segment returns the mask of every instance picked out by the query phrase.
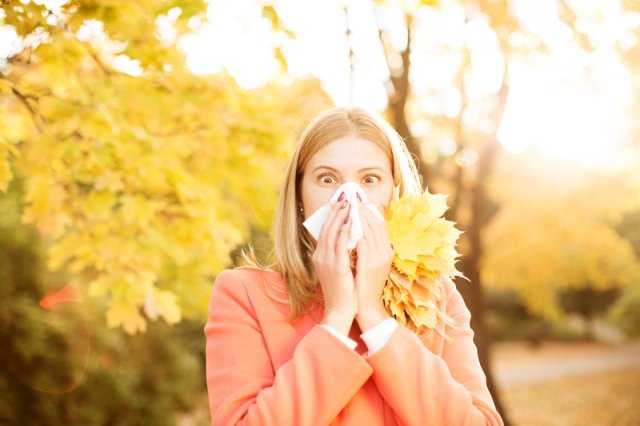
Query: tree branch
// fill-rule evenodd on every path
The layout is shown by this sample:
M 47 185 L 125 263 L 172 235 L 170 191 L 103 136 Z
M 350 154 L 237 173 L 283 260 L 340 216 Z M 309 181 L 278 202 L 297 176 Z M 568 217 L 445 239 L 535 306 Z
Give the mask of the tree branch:
M 405 49 L 400 53 L 401 61 L 401 69 L 399 75 L 392 70 L 389 60 L 390 55 L 397 52 L 391 51 L 385 42 L 383 29 L 377 24 L 378 32 L 378 36 L 384 52 L 387 66 L 389 71 L 389 78 L 394 92 L 388 94 L 388 108 L 393 126 L 398 133 L 404 140 L 409 151 L 412 155 L 421 178 L 423 187 L 429 186 L 430 178 L 427 168 L 421 166 L 420 162 L 421 158 L 421 149 L 419 144 L 411 132 L 406 115 L 405 109 L 409 94 L 410 83 L 409 78 L 412 35 L 412 16 L 405 13 L 406 31 L 407 29 L 406 45 Z M 376 12 L 374 7 L 374 16 Z
M 45 121 L 33 108 L 29 103 L 29 99 L 37 99 L 36 97 L 28 95 L 23 94 L 14 87 L 12 85 L 11 90 L 14 95 L 24 107 L 28 110 L 36 128 L 41 134 L 42 130 L 41 123 Z

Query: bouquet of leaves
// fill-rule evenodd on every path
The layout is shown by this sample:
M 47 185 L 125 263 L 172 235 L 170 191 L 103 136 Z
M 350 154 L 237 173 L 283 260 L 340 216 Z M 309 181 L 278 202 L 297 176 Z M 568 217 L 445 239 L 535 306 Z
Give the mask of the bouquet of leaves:
M 422 333 L 430 329 L 437 330 L 438 319 L 451 326 L 451 320 L 439 309 L 438 304 L 444 296 L 444 278 L 464 277 L 456 268 L 455 263 L 459 255 L 456 249 L 456 243 L 461 233 L 452 222 L 442 217 L 447 209 L 445 194 L 430 194 L 427 190 L 420 195 L 404 196 L 390 204 L 388 211 L 386 223 L 394 253 L 391 270 L 384 289 L 383 298 L 386 308 L 397 320 L 418 333 Z

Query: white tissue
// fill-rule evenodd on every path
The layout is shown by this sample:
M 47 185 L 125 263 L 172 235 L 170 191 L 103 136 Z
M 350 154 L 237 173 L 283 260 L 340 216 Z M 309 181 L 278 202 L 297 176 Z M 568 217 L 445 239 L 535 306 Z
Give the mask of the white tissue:
M 355 248 L 357 242 L 363 235 L 363 231 L 359 213 L 359 205 L 356 194 L 359 194 L 362 201 L 380 220 L 385 220 L 374 204 L 370 203 L 363 189 L 356 182 L 346 182 L 338 188 L 329 201 L 313 213 L 303 224 L 313 237 L 317 240 L 322 226 L 327 219 L 333 205 L 335 205 L 341 193 L 344 192 L 345 196 L 344 200 L 348 201 L 351 206 L 349 213 L 351 220 L 351 226 L 349 240 L 347 246 L 349 250 Z

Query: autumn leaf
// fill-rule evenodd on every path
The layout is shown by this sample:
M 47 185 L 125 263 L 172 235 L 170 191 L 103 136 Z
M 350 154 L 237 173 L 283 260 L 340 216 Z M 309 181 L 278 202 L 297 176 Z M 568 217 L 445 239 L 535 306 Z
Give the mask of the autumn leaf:
M 133 333 L 145 331 L 147 319 L 159 319 L 172 324 L 186 317 L 202 317 L 206 312 L 214 276 L 231 263 L 231 252 L 249 238 L 251 227 L 266 229 L 272 216 L 281 174 L 292 146 L 293 135 L 304 117 L 330 105 L 317 82 L 275 83 L 247 93 L 227 74 L 200 76 L 190 72 L 176 43 L 166 44 L 158 38 L 157 17 L 167 12 L 169 3 L 159 0 L 128 2 L 69 0 L 56 13 L 32 2 L 7 5 L 3 24 L 15 27 L 21 36 L 43 31 L 27 49 L 28 60 L 19 54 L 11 57 L 0 79 L 0 191 L 4 191 L 16 172 L 24 187 L 22 220 L 36 228 L 47 244 L 48 268 L 63 271 L 91 296 L 105 300 L 107 324 Z M 189 19 L 207 8 L 203 1 L 180 2 L 181 12 L 175 28 L 190 32 Z M 140 64 L 142 73 L 134 77 L 118 68 L 118 57 L 123 54 Z
M 458 256 L 455 246 L 461 232 L 455 228 L 455 224 L 442 217 L 447 209 L 445 194 L 432 194 L 427 191 L 419 195 L 407 195 L 392 203 L 388 208 L 386 225 L 394 252 L 392 267 L 383 296 L 384 303 L 390 313 L 402 323 L 415 330 L 422 332 L 428 329 L 436 329 L 439 318 L 449 324 L 449 319 L 439 310 L 438 302 L 442 301 L 444 281 L 442 280 L 463 275 L 454 267 Z

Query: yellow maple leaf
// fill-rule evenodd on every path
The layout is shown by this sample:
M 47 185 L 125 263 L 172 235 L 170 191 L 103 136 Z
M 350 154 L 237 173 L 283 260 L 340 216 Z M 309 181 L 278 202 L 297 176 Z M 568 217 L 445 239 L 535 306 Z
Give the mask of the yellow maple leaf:
M 161 316 L 168 324 L 175 324 L 179 322 L 181 318 L 180 308 L 178 307 L 175 294 L 171 293 L 171 292 L 154 289 L 152 293 L 148 294 L 145 298 L 144 307 L 144 311 L 148 318 L 155 320 Z
M 444 295 L 442 277 L 463 276 L 455 267 L 456 260 L 459 255 L 455 247 L 461 232 L 455 228 L 455 224 L 443 217 L 447 207 L 445 194 L 432 194 L 427 191 L 419 195 L 405 196 L 392 203 L 388 209 L 386 224 L 394 251 L 392 266 L 383 295 L 385 305 L 391 314 L 402 323 L 412 329 L 421 332 L 427 329 L 436 329 L 438 318 L 451 325 L 450 320 L 439 310 L 438 305 Z
M 12 83 L 6 79 L 0 78 L 0 93 L 7 95 L 11 94 L 12 92 Z
M 109 328 L 121 327 L 129 334 L 135 334 L 138 332 L 146 332 L 146 323 L 143 316 L 141 314 L 137 305 L 122 299 L 115 298 L 110 301 L 110 305 L 106 314 L 107 324 Z

